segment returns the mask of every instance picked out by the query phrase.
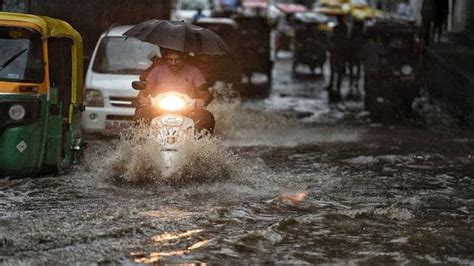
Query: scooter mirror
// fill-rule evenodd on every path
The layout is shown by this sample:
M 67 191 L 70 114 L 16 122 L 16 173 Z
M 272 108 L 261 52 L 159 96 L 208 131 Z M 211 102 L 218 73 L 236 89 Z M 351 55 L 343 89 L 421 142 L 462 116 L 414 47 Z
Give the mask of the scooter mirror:
M 132 84 L 133 89 L 138 90 L 145 90 L 146 88 L 146 84 L 144 82 L 140 81 L 133 81 Z

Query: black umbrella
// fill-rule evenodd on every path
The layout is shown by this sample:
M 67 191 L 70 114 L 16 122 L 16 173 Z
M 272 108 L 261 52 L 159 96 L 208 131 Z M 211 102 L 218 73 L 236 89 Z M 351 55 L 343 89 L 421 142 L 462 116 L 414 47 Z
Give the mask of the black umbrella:
M 149 20 L 136 25 L 122 35 L 129 37 L 133 37 L 145 42 L 151 43 L 166 48 L 181 51 L 186 53 L 190 53 L 210 55 L 224 55 L 230 51 L 226 43 L 216 34 L 210 30 L 189 23 L 178 21 L 156 20 Z

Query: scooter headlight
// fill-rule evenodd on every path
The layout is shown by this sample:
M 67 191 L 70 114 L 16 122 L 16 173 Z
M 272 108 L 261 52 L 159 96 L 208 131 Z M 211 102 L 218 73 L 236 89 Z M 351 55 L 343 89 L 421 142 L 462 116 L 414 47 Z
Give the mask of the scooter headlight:
M 12 120 L 18 121 L 23 119 L 25 117 L 26 113 L 26 111 L 23 105 L 17 104 L 15 104 L 10 107 L 8 112 L 9 116 Z
M 168 95 L 159 99 L 158 106 L 162 109 L 168 111 L 179 111 L 183 109 L 184 109 L 185 105 L 186 105 L 184 99 L 181 97 L 174 95 Z
M 413 68 L 409 65 L 404 65 L 401 69 L 401 73 L 406 76 L 411 75 L 413 72 Z

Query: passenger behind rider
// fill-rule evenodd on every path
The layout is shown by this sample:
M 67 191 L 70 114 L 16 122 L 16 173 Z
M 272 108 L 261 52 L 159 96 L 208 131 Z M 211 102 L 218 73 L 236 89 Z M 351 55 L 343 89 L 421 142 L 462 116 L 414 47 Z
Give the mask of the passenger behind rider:
M 135 114 L 136 120 L 141 119 L 149 120 L 154 117 L 160 115 L 160 111 L 150 106 L 151 102 L 149 96 L 155 96 L 159 93 L 175 89 L 182 93 L 190 95 L 196 102 L 193 110 L 184 114 L 195 122 L 196 130 L 199 134 L 204 130 L 212 134 L 215 123 L 214 115 L 203 108 L 212 101 L 212 96 L 208 90 L 209 86 L 201 72 L 197 67 L 187 62 L 187 56 L 183 53 L 179 51 L 161 48 L 161 58 L 152 58 L 153 64 L 140 75 L 140 80 L 146 82 L 146 89 L 139 92 L 137 99 L 137 108 Z

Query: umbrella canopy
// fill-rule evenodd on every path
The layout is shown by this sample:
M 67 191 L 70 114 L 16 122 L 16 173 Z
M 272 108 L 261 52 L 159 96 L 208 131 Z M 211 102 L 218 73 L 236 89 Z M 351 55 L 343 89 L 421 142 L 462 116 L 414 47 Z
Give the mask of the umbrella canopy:
M 245 8 L 259 8 L 266 9 L 268 6 L 267 0 L 243 0 L 242 2 L 242 6 Z
M 210 55 L 223 55 L 229 53 L 230 50 L 226 43 L 216 34 L 210 30 L 188 23 L 179 21 L 155 20 L 149 20 L 138 24 L 123 34 L 124 36 L 136 38 L 142 41 L 154 44 L 164 48 L 176 50 L 187 53 Z

